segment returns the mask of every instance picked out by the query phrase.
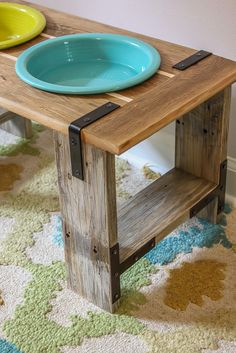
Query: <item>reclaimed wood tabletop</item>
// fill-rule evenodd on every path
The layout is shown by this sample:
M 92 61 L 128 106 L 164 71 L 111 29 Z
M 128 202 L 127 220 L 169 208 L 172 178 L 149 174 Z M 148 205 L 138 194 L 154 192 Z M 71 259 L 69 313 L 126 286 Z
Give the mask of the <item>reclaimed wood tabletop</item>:
M 118 155 L 145 139 L 182 115 L 188 112 L 215 94 L 233 83 L 236 79 L 236 63 L 232 61 L 218 56 L 212 55 L 184 71 L 174 70 L 173 65 L 196 52 L 196 50 L 185 47 L 99 23 L 22 1 L 17 1 L 18 3 L 29 4 L 38 9 L 46 16 L 47 26 L 41 35 L 25 44 L 9 49 L 0 51 L 0 106 L 26 118 L 34 120 L 52 129 L 67 135 L 70 123 L 99 106 L 110 101 L 118 103 L 121 107 L 104 118 L 83 129 L 82 134 L 82 140 L 104 150 Z M 123 34 L 136 37 L 147 42 L 159 50 L 162 60 L 160 70 L 150 79 L 139 85 L 122 91 L 90 96 L 68 95 L 61 95 L 40 91 L 22 82 L 16 75 L 14 66 L 17 58 L 23 50 L 41 41 L 57 36 L 75 33 L 89 33 L 87 32 L 112 33 Z

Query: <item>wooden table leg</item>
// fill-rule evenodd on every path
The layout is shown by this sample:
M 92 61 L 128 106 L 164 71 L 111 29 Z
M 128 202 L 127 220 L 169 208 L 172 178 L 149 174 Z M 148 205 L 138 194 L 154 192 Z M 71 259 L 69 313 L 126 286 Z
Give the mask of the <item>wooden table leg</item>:
M 217 215 L 222 209 L 224 203 L 225 185 L 225 180 L 220 180 L 227 166 L 223 162 L 227 160 L 227 143 L 229 120 L 230 105 L 231 91 L 231 87 L 228 87 L 181 118 L 176 121 L 176 167 L 203 178 L 218 184 L 222 183 L 221 187 L 221 195 L 210 202 L 206 207 L 199 215 L 204 217 L 216 223 Z
M 16 114 L 9 111 L 5 111 L 0 109 L 0 128 L 12 134 L 23 138 L 27 138 L 28 139 L 32 137 L 32 125 L 31 120 L 27 119 L 24 118 Z
M 59 185 L 61 209 L 63 221 L 63 225 L 65 248 L 65 258 L 67 267 L 69 287 L 98 306 L 112 313 L 118 303 L 117 299 L 120 297 L 120 282 L 119 273 L 116 272 L 114 266 L 119 263 L 119 251 L 117 251 L 117 223 L 116 200 L 115 167 L 114 155 L 96 148 L 90 145 L 83 144 L 83 158 L 85 181 L 76 178 L 71 175 L 71 165 L 69 144 L 68 137 L 55 132 L 54 136 Z

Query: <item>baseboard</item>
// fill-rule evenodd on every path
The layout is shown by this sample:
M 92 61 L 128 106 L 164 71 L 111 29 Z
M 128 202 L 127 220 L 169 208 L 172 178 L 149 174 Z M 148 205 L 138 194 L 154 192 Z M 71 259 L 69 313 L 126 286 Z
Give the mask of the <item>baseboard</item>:
M 226 194 L 226 204 L 227 202 L 230 206 L 235 207 L 236 207 L 236 196 L 232 196 L 228 194 Z
M 236 173 L 236 158 L 229 157 L 227 158 L 228 162 L 228 170 L 230 170 L 235 173 Z
M 236 158 L 228 157 L 228 168 L 227 177 L 226 198 L 226 202 L 233 206 L 234 207 L 236 207 Z M 136 154 L 131 152 L 127 152 L 120 158 L 123 158 L 129 161 L 129 163 L 140 169 L 145 165 L 146 165 L 155 172 L 159 172 L 159 173 L 163 174 L 167 172 L 167 167 L 162 165 L 157 164 L 147 159 L 141 158 Z
M 226 201 L 233 206 L 236 207 L 236 158 L 228 157 L 228 167 L 227 180 L 226 197 Z

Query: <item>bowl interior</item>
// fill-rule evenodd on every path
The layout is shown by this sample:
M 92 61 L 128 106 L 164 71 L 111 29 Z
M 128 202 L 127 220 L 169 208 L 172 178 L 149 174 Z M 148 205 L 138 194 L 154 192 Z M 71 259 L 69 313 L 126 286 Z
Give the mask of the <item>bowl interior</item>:
M 70 86 L 87 86 L 102 85 L 111 82 L 117 82 L 129 79 L 144 71 L 150 63 L 151 55 L 143 48 L 131 42 L 105 38 L 74 38 L 72 39 L 52 42 L 48 41 L 47 45 L 42 46 L 33 52 L 27 62 L 26 69 L 31 75 L 39 80 L 52 84 Z
M 32 30 L 36 23 L 35 19 L 22 9 L 21 11 L 19 8 L 11 7 L 6 7 L 1 7 L 0 12 L 0 41 L 1 41 L 18 38 Z

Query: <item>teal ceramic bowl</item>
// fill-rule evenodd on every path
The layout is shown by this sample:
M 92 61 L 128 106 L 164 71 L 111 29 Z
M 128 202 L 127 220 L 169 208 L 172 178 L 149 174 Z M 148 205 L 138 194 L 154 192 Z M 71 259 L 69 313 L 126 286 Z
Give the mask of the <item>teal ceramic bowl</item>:
M 22 53 L 17 60 L 16 65 L 16 73 L 22 80 L 32 86 L 45 91 L 67 94 L 94 94 L 120 90 L 141 83 L 150 77 L 156 72 L 160 65 L 160 56 L 157 50 L 148 44 L 134 38 L 120 35 L 92 33 L 94 34 L 78 34 L 59 37 L 54 39 L 50 39 L 33 46 Z

